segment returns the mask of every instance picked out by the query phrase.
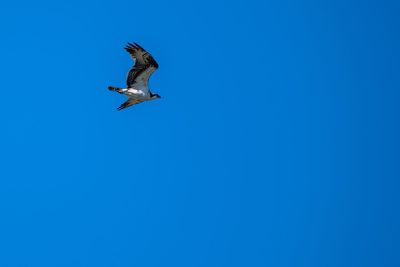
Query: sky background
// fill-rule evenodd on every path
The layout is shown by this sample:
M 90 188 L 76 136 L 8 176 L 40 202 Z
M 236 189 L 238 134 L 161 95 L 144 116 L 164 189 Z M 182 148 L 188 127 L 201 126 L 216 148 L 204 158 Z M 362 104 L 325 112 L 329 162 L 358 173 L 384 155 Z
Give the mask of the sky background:
M 0 115 L 0 267 L 36 267 L 217 266 L 316 266 L 400 266 L 400 194 L 400 156 L 399 125 L 400 75 L 399 4 L 395 1 L 217 1 L 113 1 L 3 1 L 0 5 L 0 62 L 1 84 Z M 162 96 L 160 100 L 144 103 L 122 111 L 115 110 L 126 98 L 107 90 L 107 85 L 124 86 L 126 74 L 133 61 L 123 49 L 126 42 L 137 42 L 151 52 L 161 67 L 151 78 L 150 87 Z

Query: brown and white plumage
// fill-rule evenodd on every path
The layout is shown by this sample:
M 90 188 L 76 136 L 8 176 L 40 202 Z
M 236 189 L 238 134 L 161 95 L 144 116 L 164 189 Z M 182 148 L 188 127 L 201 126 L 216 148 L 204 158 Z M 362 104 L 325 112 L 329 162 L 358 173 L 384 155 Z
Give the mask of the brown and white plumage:
M 146 50 L 136 43 L 128 43 L 125 49 L 131 56 L 135 63 L 132 67 L 128 73 L 127 78 L 127 88 L 120 88 L 109 86 L 108 89 L 128 96 L 127 101 L 122 104 L 117 110 L 121 110 L 127 107 L 140 103 L 144 101 L 152 100 L 160 98 L 159 94 L 154 94 L 149 90 L 148 83 L 149 78 L 152 74 L 158 67 L 158 63 L 154 59 Z

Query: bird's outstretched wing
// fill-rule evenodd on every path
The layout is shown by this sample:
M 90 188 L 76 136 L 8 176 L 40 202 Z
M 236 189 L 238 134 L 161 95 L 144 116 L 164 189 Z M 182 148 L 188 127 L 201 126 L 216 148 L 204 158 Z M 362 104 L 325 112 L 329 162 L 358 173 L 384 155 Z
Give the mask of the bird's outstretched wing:
M 146 88 L 148 91 L 148 80 L 152 73 L 158 68 L 158 64 L 150 54 L 146 50 L 136 43 L 128 43 L 125 49 L 131 56 L 134 59 L 135 63 L 128 73 L 127 80 L 127 85 L 129 89 L 135 87 L 133 86 Z
M 142 101 L 137 100 L 132 98 L 129 98 L 116 109 L 121 110 L 133 105 L 141 103 Z

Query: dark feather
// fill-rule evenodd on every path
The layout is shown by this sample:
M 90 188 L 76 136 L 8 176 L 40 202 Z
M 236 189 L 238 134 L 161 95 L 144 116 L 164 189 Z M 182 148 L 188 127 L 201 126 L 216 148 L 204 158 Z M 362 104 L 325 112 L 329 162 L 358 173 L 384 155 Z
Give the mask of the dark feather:
M 150 54 L 142 47 L 136 43 L 132 44 L 133 43 L 128 43 L 125 49 L 132 57 L 135 61 L 135 63 L 128 73 L 127 78 L 127 85 L 128 87 L 132 87 L 135 83 L 137 78 L 140 74 L 148 69 L 148 68 L 153 67 L 157 69 L 159 65 L 158 64 Z
M 120 111 L 121 110 L 133 105 L 140 103 L 140 102 L 136 100 L 128 99 L 128 100 L 121 104 L 121 105 L 116 109 Z

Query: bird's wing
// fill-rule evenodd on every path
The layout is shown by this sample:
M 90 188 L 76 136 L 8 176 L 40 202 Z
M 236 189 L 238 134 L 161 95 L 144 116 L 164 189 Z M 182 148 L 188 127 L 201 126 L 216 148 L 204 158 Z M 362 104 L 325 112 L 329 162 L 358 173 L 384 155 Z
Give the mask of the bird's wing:
M 116 109 L 121 110 L 133 105 L 141 103 L 142 101 L 137 100 L 132 98 L 129 98 Z
M 127 84 L 128 88 L 132 88 L 134 85 L 147 88 L 148 80 L 152 73 L 158 68 L 158 64 L 150 54 L 146 50 L 136 43 L 132 44 L 129 42 L 125 49 L 131 56 L 134 59 L 135 63 L 128 73 L 127 80 Z
M 128 76 L 128 87 L 131 88 L 135 88 L 141 90 L 146 93 L 149 90 L 148 83 L 149 78 L 151 75 L 156 69 L 154 66 L 150 66 L 146 68 L 138 74 L 136 76 L 132 81 L 130 84 L 129 79 L 129 73 Z

